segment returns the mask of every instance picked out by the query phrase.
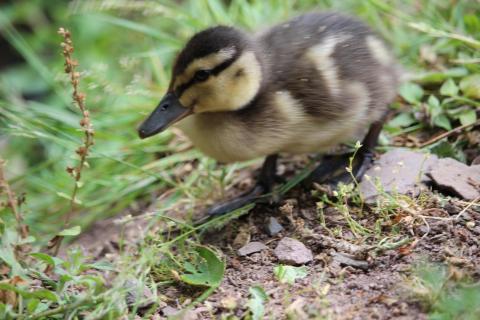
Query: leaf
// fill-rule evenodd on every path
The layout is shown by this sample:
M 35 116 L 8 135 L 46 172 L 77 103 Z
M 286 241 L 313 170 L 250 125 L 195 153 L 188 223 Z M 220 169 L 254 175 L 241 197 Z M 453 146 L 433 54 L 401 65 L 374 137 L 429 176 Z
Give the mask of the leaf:
M 455 83 L 450 77 L 448 80 L 444 82 L 440 89 L 440 93 L 445 96 L 457 96 L 459 89 Z
M 438 99 L 438 98 L 432 95 L 430 95 L 427 102 L 428 104 L 428 109 L 431 116 L 433 118 L 437 117 L 438 115 L 442 113 L 442 108 Z
M 31 236 L 26 237 L 25 239 L 21 239 L 17 244 L 19 245 L 30 244 L 35 242 L 36 241 L 35 237 Z
M 417 84 L 409 82 L 403 84 L 400 88 L 400 95 L 408 102 L 413 104 L 416 103 L 420 102 L 423 96 L 424 92 L 422 88 Z
M 470 109 L 462 112 L 459 116 L 460 123 L 463 125 L 469 125 L 475 123 L 477 120 L 477 116 L 475 110 L 471 109 Z
M 250 296 L 251 296 L 247 304 L 248 308 L 249 308 L 251 313 L 252 313 L 252 319 L 255 320 L 259 320 L 263 319 L 264 311 L 264 304 L 268 299 L 268 297 L 263 288 L 259 286 L 254 286 L 249 288 Z
M 440 72 L 429 72 L 421 75 L 415 78 L 415 81 L 424 84 L 439 84 L 443 82 L 449 78 L 456 78 L 463 77 L 468 75 L 468 70 L 461 67 L 453 68 Z
M 299 267 L 289 266 L 283 265 L 279 265 L 274 268 L 274 273 L 278 280 L 282 283 L 294 284 L 296 279 L 300 279 L 305 278 L 308 274 L 307 268 L 305 266 Z
M 198 259 L 198 264 L 195 269 L 194 267 L 189 265 L 189 271 L 197 270 L 188 274 L 184 274 L 179 277 L 184 282 L 191 285 L 205 286 L 210 287 L 216 287 L 220 285 L 224 275 L 225 269 L 225 262 L 220 259 L 211 249 L 202 246 L 198 246 L 195 250 L 200 259 Z
M 430 152 L 440 157 L 440 158 L 451 157 L 449 158 L 454 158 L 462 162 L 465 162 L 465 156 L 461 150 L 457 148 L 456 147 L 455 145 L 446 141 L 443 141 L 439 143 L 434 145 L 430 150 Z
M 116 271 L 116 269 L 113 264 L 107 261 L 100 261 L 89 265 L 89 268 L 98 269 L 96 270 L 112 271 Z
M 60 233 L 57 234 L 60 236 L 76 236 L 80 234 L 81 232 L 81 227 L 79 226 L 74 226 L 74 227 L 62 230 Z
M 433 124 L 438 127 L 442 128 L 448 131 L 452 130 L 451 124 L 449 119 L 448 118 L 445 114 L 441 114 L 434 118 L 433 119 Z
M 389 121 L 388 126 L 396 128 L 401 127 L 407 127 L 415 123 L 417 121 L 416 120 L 410 112 L 402 112 L 395 117 L 391 120 Z
M 54 302 L 58 302 L 58 298 L 55 293 L 46 289 L 42 289 L 32 292 L 32 296 L 39 299 L 43 299 L 48 300 Z
M 70 201 L 71 201 L 71 196 L 63 192 L 57 192 L 56 194 L 61 197 Z M 81 205 L 82 203 L 77 197 L 74 202 L 76 204 Z
M 45 263 L 50 266 L 55 267 L 55 261 L 52 257 L 47 254 L 38 252 L 39 253 L 32 253 L 29 255 Z
M 33 314 L 37 308 L 40 302 L 40 300 L 36 298 L 30 298 L 27 304 L 27 311 L 31 314 Z
M 461 90 L 462 90 L 463 94 L 469 98 L 476 99 L 480 99 L 480 74 L 476 73 L 478 74 L 473 74 L 466 77 L 461 80 L 459 84 Z

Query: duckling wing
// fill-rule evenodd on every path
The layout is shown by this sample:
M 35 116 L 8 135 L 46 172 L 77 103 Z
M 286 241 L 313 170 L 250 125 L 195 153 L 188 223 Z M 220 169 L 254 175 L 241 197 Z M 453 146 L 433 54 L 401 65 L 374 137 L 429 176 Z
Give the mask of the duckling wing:
M 312 13 L 303 15 L 281 24 L 260 35 L 259 38 L 264 48 L 266 59 L 269 64 L 270 83 L 279 91 L 287 91 L 302 106 L 304 113 L 322 120 L 333 120 L 341 118 L 356 116 L 358 121 L 371 122 L 378 120 L 385 112 L 387 104 L 391 102 L 395 96 L 398 76 L 398 68 L 391 54 L 384 43 L 368 26 L 356 19 L 339 13 Z

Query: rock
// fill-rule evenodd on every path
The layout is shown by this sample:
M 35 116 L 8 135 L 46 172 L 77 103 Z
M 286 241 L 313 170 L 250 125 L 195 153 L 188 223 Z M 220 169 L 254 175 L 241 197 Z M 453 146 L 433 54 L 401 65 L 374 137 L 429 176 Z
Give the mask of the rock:
M 274 251 L 276 256 L 280 262 L 289 264 L 298 265 L 307 263 L 313 260 L 312 251 L 306 247 L 303 243 L 291 238 L 285 237 L 281 239 Z
M 255 242 L 255 241 L 247 244 L 241 248 L 237 251 L 238 255 L 243 256 L 249 255 L 253 253 L 259 252 L 263 250 L 268 249 L 268 247 L 264 244 L 260 242 Z
M 126 289 L 126 294 L 125 298 L 127 306 L 130 308 L 136 307 L 139 309 L 145 309 L 153 305 L 154 301 L 154 296 L 150 289 L 137 280 L 127 280 L 124 285 Z
M 428 175 L 429 175 L 438 189 L 451 193 L 467 200 L 473 200 L 480 196 L 480 165 L 467 166 L 465 164 L 451 158 L 445 158 L 437 161 Z
M 317 211 L 313 208 L 308 208 L 310 209 L 302 209 L 300 212 L 302 217 L 308 220 L 312 221 L 317 219 L 318 215 Z
M 163 315 L 169 319 L 175 319 L 190 320 L 194 320 L 198 319 L 198 316 L 196 310 L 187 310 L 189 309 L 183 310 L 177 310 L 177 309 L 170 306 L 165 307 L 161 309 Z
M 368 262 L 361 260 L 355 260 L 353 256 L 342 253 L 333 253 L 333 260 L 343 266 L 350 266 L 364 270 L 367 270 L 369 267 Z
M 278 221 L 277 219 L 273 217 L 269 217 L 268 223 L 267 226 L 267 231 L 270 236 L 274 236 L 281 232 L 284 228 L 283 227 Z
M 480 165 L 480 156 L 478 156 L 475 158 L 474 159 L 471 164 L 472 166 L 475 165 Z
M 170 306 L 166 306 L 161 310 L 164 316 L 169 317 L 177 315 L 179 312 L 179 310 Z
M 439 159 L 435 156 L 399 148 L 389 151 L 380 157 L 365 174 L 360 184 L 360 189 L 367 203 L 374 203 L 379 195 L 381 195 L 382 190 L 387 193 L 395 193 L 413 196 L 414 197 L 418 195 L 422 189 L 426 188 L 425 182 L 431 181 L 428 175 L 432 167 Z M 378 180 L 382 186 L 379 190 L 376 185 Z

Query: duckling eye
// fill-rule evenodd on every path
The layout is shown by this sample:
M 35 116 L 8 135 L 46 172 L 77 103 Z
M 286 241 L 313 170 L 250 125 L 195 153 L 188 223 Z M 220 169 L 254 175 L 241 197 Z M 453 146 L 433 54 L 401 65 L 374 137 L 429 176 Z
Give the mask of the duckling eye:
M 208 70 L 200 70 L 195 73 L 194 78 L 197 81 L 203 81 L 207 80 L 210 75 L 210 71 Z

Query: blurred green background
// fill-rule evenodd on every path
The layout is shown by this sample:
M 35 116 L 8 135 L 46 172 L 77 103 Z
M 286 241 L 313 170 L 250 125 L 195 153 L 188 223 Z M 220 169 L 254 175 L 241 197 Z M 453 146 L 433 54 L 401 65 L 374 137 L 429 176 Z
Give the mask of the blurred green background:
M 451 34 L 464 34 L 469 38 L 480 35 L 479 1 L 411 0 L 401 1 L 268 0 L 114 1 L 64 1 L 32 0 L 28 1 L 3 1 L 0 7 L 0 155 L 7 160 L 7 173 L 17 193 L 27 195 L 23 209 L 27 222 L 36 234 L 50 233 L 61 228 L 60 217 L 66 213 L 73 183 L 65 168 L 76 163 L 75 150 L 81 141 L 82 134 L 79 130 L 79 113 L 71 102 L 69 83 L 64 73 L 58 28 L 65 27 L 71 31 L 82 76 L 80 87 L 87 95 L 87 103 L 96 132 L 96 143 L 89 159 L 89 167 L 83 174 L 75 223 L 86 226 L 96 220 L 129 210 L 135 212 L 156 195 L 168 189 L 175 190 L 171 202 L 187 198 L 191 200 L 213 197 L 232 179 L 234 170 L 241 165 L 219 166 L 189 147 L 188 142 L 170 131 L 145 141 L 138 139 L 135 129 L 144 116 L 155 106 L 168 84 L 171 62 L 175 54 L 193 33 L 213 24 L 229 24 L 252 30 L 262 28 L 301 12 L 316 9 L 334 9 L 358 15 L 386 38 L 401 61 L 414 76 L 422 76 L 420 84 L 404 88 L 402 94 L 412 106 L 401 109 L 383 138 L 387 145 L 396 134 L 423 129 L 448 129 L 456 125 L 476 120 L 477 101 L 463 92 L 451 95 L 447 101 L 438 91 L 439 86 L 452 79 L 455 86 L 465 77 L 480 74 L 478 42 L 459 39 Z M 179 174 L 187 162 L 195 169 Z

